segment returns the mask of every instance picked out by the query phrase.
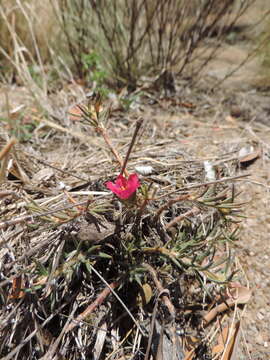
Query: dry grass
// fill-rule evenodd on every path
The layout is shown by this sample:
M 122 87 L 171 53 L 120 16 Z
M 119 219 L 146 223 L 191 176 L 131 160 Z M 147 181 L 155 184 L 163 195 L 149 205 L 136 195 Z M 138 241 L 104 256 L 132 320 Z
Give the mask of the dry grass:
M 129 3 L 122 1 L 102 1 L 97 4 L 93 1 L 82 1 L 76 4 L 72 1 L 53 1 L 37 2 L 20 0 L 1 3 L 1 48 L 2 60 L 7 67 L 6 78 L 16 77 L 18 81 L 30 87 L 30 78 L 32 82 L 33 95 L 40 88 L 45 92 L 51 91 L 54 86 L 51 80 L 59 84 L 65 79 L 70 81 L 79 80 L 92 86 L 93 82 L 100 87 L 113 82 L 119 86 L 128 85 L 129 89 L 135 89 L 142 76 L 162 75 L 165 70 L 169 73 L 195 77 L 203 66 L 213 58 L 220 44 L 254 0 L 249 0 L 239 5 L 235 0 L 227 0 L 217 6 L 216 0 L 209 0 L 205 3 L 197 0 L 187 1 L 165 0 L 158 4 L 148 0 Z M 203 45 L 208 44 L 210 50 L 207 57 L 202 59 L 197 51 Z M 169 87 L 174 85 L 168 84 L 170 78 L 166 78 L 162 86 Z M 13 68 L 12 73 L 8 70 L 10 64 Z M 195 60 L 197 64 L 194 69 L 192 65 Z M 214 37 L 215 41 L 208 41 Z
M 7 177 L 2 187 L 1 216 L 2 245 L 1 254 L 2 265 L 1 272 L 1 355 L 8 359 L 18 357 L 22 359 L 45 358 L 60 356 L 70 359 L 87 357 L 94 352 L 97 358 L 110 358 L 113 354 L 117 358 L 122 356 L 144 358 L 147 351 L 156 352 L 157 331 L 165 349 L 173 349 L 179 358 L 182 352 L 202 355 L 210 352 L 215 340 L 215 325 L 208 336 L 204 329 L 212 317 L 213 304 L 221 306 L 227 296 L 225 290 L 235 277 L 235 263 L 228 245 L 237 239 L 237 222 L 240 206 L 235 200 L 235 193 L 230 176 L 235 174 L 237 162 L 230 154 L 211 160 L 218 163 L 219 172 L 211 175 L 203 163 L 168 139 L 162 140 L 163 125 L 144 124 L 135 149 L 131 155 L 127 169 L 132 172 L 140 165 L 153 166 L 152 174 L 141 176 L 141 186 L 136 205 L 130 206 L 120 202 L 105 190 L 104 182 L 120 172 L 118 163 L 110 156 L 111 152 L 99 136 L 93 138 L 96 144 L 76 141 L 69 133 L 51 133 L 46 139 L 46 147 L 49 151 L 47 160 L 40 156 L 38 143 L 42 142 L 43 134 L 39 132 L 31 147 L 15 146 L 11 156 L 6 150 L 2 156 L 8 156 L 13 165 L 5 172 Z M 112 146 L 123 155 L 126 151 L 135 123 L 132 119 L 120 122 L 109 116 L 104 103 L 105 110 L 97 116 L 92 107 L 89 115 L 96 121 L 77 124 L 82 131 L 101 133 L 102 124 L 107 124 Z M 55 153 L 53 144 L 57 144 L 57 157 L 49 158 Z M 163 338 L 161 328 L 166 332 Z
M 14 49 L 14 38 L 15 34 L 19 37 L 21 42 L 24 46 L 26 51 L 29 52 L 29 57 L 37 57 L 36 51 L 36 47 L 33 41 L 33 36 L 31 30 L 35 35 L 37 46 L 44 61 L 48 60 L 49 56 L 48 52 L 47 39 L 48 34 L 56 30 L 57 25 L 53 16 L 53 11 L 50 5 L 50 0 L 42 1 L 19 1 L 11 0 L 9 1 L 1 1 L 1 29 L 0 36 L 1 46 L 11 57 Z
M 249 0 L 238 5 L 231 0 L 226 0 L 222 6 L 217 6 L 215 0 L 210 0 L 205 4 L 200 1 L 194 0 L 197 6 L 192 7 L 190 1 L 182 0 L 181 4 L 176 1 L 167 0 L 155 6 L 150 0 L 142 0 L 135 6 L 122 2 L 115 7 L 113 1 L 109 7 L 102 3 L 95 7 L 94 2 L 84 0 L 75 5 L 73 1 L 53 1 L 38 2 L 17 0 L 19 1 L 2 2 L 0 6 L 1 26 L 1 44 L 0 51 L 3 83 L 15 83 L 25 87 L 34 106 L 51 118 L 59 120 L 67 126 L 66 111 L 71 105 L 82 101 L 89 93 L 89 89 L 97 89 L 107 95 L 115 98 L 120 91 L 119 100 L 122 107 L 129 107 L 137 98 L 130 93 L 137 87 L 137 93 L 151 85 L 168 96 L 175 94 L 175 74 L 188 79 L 187 84 L 195 84 L 204 68 L 215 56 L 222 43 L 234 28 L 238 20 L 256 0 Z M 112 17 L 116 23 L 109 21 Z M 196 7 L 196 12 L 192 11 Z
M 51 43 L 44 52 L 42 41 L 46 47 L 49 42 L 35 31 L 26 33 L 30 41 L 9 26 L 19 10 L 32 10 L 31 3 L 17 0 L 16 9 L 10 20 L 3 1 L 0 10 L 13 42 L 1 51 L 13 66 L 16 75 L 30 92 L 32 107 L 13 113 L 9 107 L 9 96 L 6 95 L 6 121 L 1 123 L 1 190 L 0 194 L 1 268 L 0 355 L 5 359 L 89 358 L 94 355 L 95 359 L 119 359 L 124 357 L 142 359 L 157 357 L 161 347 L 174 359 L 211 357 L 223 359 L 233 349 L 232 340 L 237 338 L 242 311 L 235 305 L 247 303 L 250 294 L 239 263 L 234 257 L 233 248 L 237 241 L 242 206 L 237 199 L 237 184 L 239 167 L 237 149 L 228 150 L 210 157 L 210 143 L 206 148 L 207 154 L 199 158 L 194 150 L 198 144 L 195 133 L 192 145 L 188 151 L 184 141 L 189 135 L 190 119 L 188 114 L 196 111 L 188 96 L 161 100 L 150 86 L 134 105 L 143 107 L 144 124 L 128 163 L 128 172 L 141 171 L 137 203 L 131 206 L 120 201 L 106 190 L 104 183 L 115 178 L 121 168 L 119 164 L 126 153 L 141 109 L 124 113 L 120 95 L 110 113 L 108 101 L 102 102 L 104 112 L 95 114 L 101 104 L 90 103 L 83 120 L 66 116 L 66 109 L 79 100 L 85 99 L 88 90 L 75 83 L 71 63 L 64 53 L 54 59 L 55 52 Z M 154 105 L 149 109 L 145 104 L 150 100 L 168 112 L 181 110 L 181 116 L 176 119 L 153 118 Z M 217 105 L 215 99 L 205 99 L 205 91 L 195 95 L 204 100 L 192 121 L 202 117 L 204 112 Z M 29 31 L 38 19 L 24 15 L 25 26 Z M 133 67 L 126 61 L 124 71 L 115 78 L 122 80 Z M 85 49 L 75 42 L 75 55 L 79 59 Z M 61 92 L 51 85 L 52 75 L 58 78 L 57 86 L 64 86 Z M 101 71 L 96 57 L 91 64 L 94 72 Z M 214 124 L 205 124 L 204 142 L 208 140 L 207 133 Z M 7 141 L 13 134 L 20 138 L 19 144 L 14 140 Z M 231 308 L 235 311 L 232 323 L 228 318 Z M 140 166 L 150 166 L 153 170 L 140 170 Z M 27 125 L 32 125 L 29 133 L 24 131 Z M 163 62 L 154 69 L 162 70 Z M 105 47 L 106 54 L 114 49 Z M 114 63 L 110 57 L 110 72 Z M 120 155 L 117 161 L 111 153 Z M 167 76 L 162 86 L 166 89 Z M 53 71 L 50 62 L 55 59 Z

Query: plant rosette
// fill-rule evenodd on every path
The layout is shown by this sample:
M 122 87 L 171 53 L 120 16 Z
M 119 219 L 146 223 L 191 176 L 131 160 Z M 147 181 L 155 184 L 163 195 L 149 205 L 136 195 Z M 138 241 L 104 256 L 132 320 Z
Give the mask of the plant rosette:
M 140 186 L 140 182 L 137 174 L 135 172 L 134 174 L 130 174 L 128 178 L 125 178 L 122 174 L 118 175 L 115 181 L 116 182 L 108 182 L 105 184 L 107 188 L 113 192 L 118 198 L 126 202 L 130 203 L 134 203 L 134 202 L 136 198 L 136 191 Z

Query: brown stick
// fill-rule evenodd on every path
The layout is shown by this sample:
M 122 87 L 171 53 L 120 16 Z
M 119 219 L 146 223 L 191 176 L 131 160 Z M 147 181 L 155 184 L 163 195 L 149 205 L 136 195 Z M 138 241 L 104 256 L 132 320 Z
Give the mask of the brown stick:
M 163 211 L 164 211 L 172 205 L 177 202 L 189 199 L 191 195 L 189 194 L 185 195 L 183 195 L 178 197 L 174 199 L 169 200 L 168 202 L 158 209 L 155 216 L 154 217 L 154 221 L 158 221 L 157 220 Z
M 10 226 L 25 222 L 30 221 L 31 221 L 36 218 L 53 214 L 57 212 L 62 211 L 73 208 L 77 206 L 83 205 L 87 205 L 89 201 L 90 200 L 84 200 L 86 201 L 79 202 L 65 207 L 52 210 L 42 213 L 30 215 L 21 216 L 16 218 L 12 220 L 8 220 L 6 221 L 0 222 L 0 230 L 3 229 L 5 229 Z
M 143 122 L 143 119 L 141 118 L 137 121 L 135 130 L 130 144 L 124 161 L 120 174 L 122 175 L 124 172 L 125 171 L 128 160 L 133 147 L 140 128 Z
M 174 306 L 169 298 L 169 292 L 165 289 L 164 288 L 161 283 L 158 279 L 155 269 L 150 265 L 146 263 L 144 263 L 143 266 L 149 271 L 158 290 L 160 294 L 161 299 L 168 309 L 168 310 L 173 318 L 174 320 L 175 318 L 175 314 L 176 314 Z
M 80 314 L 72 321 L 66 330 L 66 333 L 72 330 L 77 326 L 89 315 L 100 305 L 101 305 L 110 293 L 111 289 L 115 289 L 121 283 L 117 282 L 112 282 L 109 287 L 104 288 L 93 303 L 92 303 Z
M 117 151 L 112 144 L 110 139 L 105 128 L 103 127 L 96 127 L 96 131 L 102 135 L 104 139 L 105 142 L 116 159 L 121 167 L 122 169 L 124 165 L 124 163 L 122 157 L 119 155 Z M 125 174 L 128 178 L 128 173 L 125 169 Z
M 178 216 L 172 220 L 165 226 L 166 230 L 170 228 L 182 220 L 189 216 L 199 214 L 200 212 L 200 210 L 199 209 L 194 207 L 195 208 L 193 208 L 185 213 Z
M 232 180 L 236 180 L 242 178 L 247 177 L 251 175 L 249 172 L 248 174 L 244 174 L 230 177 L 227 177 L 213 181 L 201 183 L 202 184 L 196 184 L 184 187 L 180 189 L 176 190 L 174 190 L 158 197 L 154 200 L 159 200 L 169 195 L 184 191 L 191 190 L 189 189 L 199 188 L 205 186 L 211 185 L 219 183 L 224 183 Z
M 10 152 L 12 147 L 17 143 L 17 139 L 13 138 L 9 140 L 9 141 L 0 152 L 0 161 L 3 160 L 1 165 L 0 172 L 0 182 L 3 182 L 5 179 L 5 174 L 8 162 L 8 155 Z
M 15 145 L 17 143 L 17 139 L 13 138 L 4 146 L 4 147 L 0 152 L 0 160 L 2 160 L 10 151 L 13 145 Z
M 159 291 L 159 295 L 164 303 L 173 319 L 174 320 L 170 330 L 171 330 L 172 340 L 173 345 L 172 350 L 172 354 L 171 358 L 176 360 L 176 353 L 180 353 L 179 349 L 181 348 L 179 340 L 179 338 L 176 334 L 176 330 L 175 323 L 174 324 L 176 313 L 175 308 L 171 301 L 169 297 L 169 291 L 166 289 L 164 289 L 160 281 L 158 280 L 157 275 L 155 270 L 151 265 L 144 263 L 143 265 L 150 273 L 156 286 Z

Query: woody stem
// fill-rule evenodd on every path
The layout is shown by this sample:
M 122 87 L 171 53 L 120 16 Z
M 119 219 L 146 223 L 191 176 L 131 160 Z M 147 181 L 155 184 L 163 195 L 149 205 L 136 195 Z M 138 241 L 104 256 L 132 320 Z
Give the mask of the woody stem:
M 97 126 L 96 131 L 103 136 L 104 140 L 108 146 L 110 150 L 122 168 L 122 169 L 124 168 L 123 172 L 121 172 L 122 175 L 124 171 L 125 171 L 125 175 L 128 176 L 128 174 L 125 170 L 124 165 L 123 161 L 121 157 L 118 153 L 117 151 L 112 144 L 110 139 L 105 128 L 103 127 L 98 127 Z
M 138 134 L 138 132 L 143 122 L 143 118 L 140 118 L 137 122 L 136 124 L 135 131 L 134 131 L 132 139 L 130 144 L 124 161 L 120 174 L 121 174 L 122 176 L 125 171 L 128 160 L 135 142 L 136 138 Z

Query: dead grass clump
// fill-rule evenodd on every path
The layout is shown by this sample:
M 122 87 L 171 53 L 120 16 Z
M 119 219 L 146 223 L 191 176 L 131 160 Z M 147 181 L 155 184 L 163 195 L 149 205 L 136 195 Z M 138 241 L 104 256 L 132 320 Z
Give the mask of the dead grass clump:
M 191 69 L 190 66 L 198 56 L 195 50 L 201 47 L 205 40 L 214 37 L 216 41 L 211 43 L 211 53 L 204 62 L 210 61 L 222 40 L 253 1 L 247 1 L 239 4 L 233 0 L 226 0 L 221 4 L 214 0 L 203 1 L 169 0 L 158 2 L 150 0 L 143 0 L 130 2 L 114 0 L 110 1 L 105 0 L 97 2 L 90 0 L 77 5 L 70 1 L 53 2 L 65 37 L 68 51 L 72 58 L 76 73 L 80 78 L 85 76 L 88 71 L 96 72 L 93 56 L 97 58 L 108 77 L 113 78 L 120 84 L 127 84 L 132 89 L 136 88 L 137 81 L 144 75 L 160 74 L 165 70 L 171 73 L 182 74 Z
M 167 74 L 161 86 L 173 87 L 170 80 L 173 74 L 192 76 L 199 73 L 202 66 L 213 58 L 223 39 L 236 23 L 239 18 L 255 0 L 240 2 L 233 0 L 226 0 L 221 3 L 214 0 L 201 1 L 167 0 L 156 2 L 149 0 L 132 1 L 106 0 L 99 1 L 85 0 L 78 2 L 68 0 L 40 2 L 19 0 L 15 2 L 4 2 L 0 7 L 1 24 L 3 37 L 0 50 L 3 57 L 13 68 L 18 81 L 30 86 L 30 80 L 44 90 L 44 84 L 50 79 L 79 80 L 85 84 L 102 88 L 113 84 L 122 87 L 127 85 L 130 90 L 135 89 L 139 80 L 144 76 L 161 75 Z M 197 50 L 202 48 L 205 53 L 205 45 L 211 50 L 207 56 L 201 57 Z
M 260 57 L 261 61 L 261 67 L 259 71 L 258 77 L 254 79 L 254 86 L 258 89 L 264 91 L 268 91 L 270 84 L 269 76 L 270 74 L 270 47 L 269 43 L 270 35 L 270 19 L 266 17 L 266 21 L 264 22 L 264 26 L 263 30 L 261 34 L 261 41 L 264 45 L 259 49 L 258 53 Z
M 7 62 L 7 57 L 3 54 L 5 53 L 12 59 L 17 55 L 14 53 L 15 37 L 23 48 L 25 59 L 29 62 L 29 66 L 32 66 L 32 59 L 37 60 L 40 55 L 44 63 L 49 62 L 50 56 L 47 40 L 48 41 L 48 33 L 57 33 L 57 25 L 53 16 L 53 12 L 49 0 L 43 1 L 21 1 L 9 0 L 7 1 L 1 1 L 0 10 L 1 18 L 0 27 L 1 57 L 2 67 L 4 62 L 5 69 L 9 69 L 11 64 Z M 35 37 L 35 41 L 33 41 L 33 33 Z M 39 53 L 37 55 L 37 47 Z
M 247 296 L 240 298 L 234 292 L 238 275 L 230 245 L 237 240 L 240 204 L 235 201 L 236 195 L 232 181 L 238 178 L 233 176 L 236 168 L 234 161 L 223 164 L 219 158 L 219 172 L 209 163 L 202 164 L 198 161 L 176 161 L 176 149 L 158 143 L 149 145 L 146 128 L 141 134 L 141 119 L 135 126 L 133 139 L 128 147 L 126 135 L 130 137 L 130 123 L 123 131 L 119 141 L 125 140 L 124 147 L 128 148 L 126 160 L 122 159 L 105 127 L 109 120 L 109 111 L 99 97 L 86 107 L 81 107 L 82 124 L 107 143 L 94 156 L 90 154 L 83 173 L 64 171 L 60 164 L 56 175 L 40 167 L 37 157 L 15 147 L 11 155 L 6 150 L 2 157 L 9 156 L 17 172 L 6 169 L 6 176 L 1 197 L 1 266 L 0 355 L 6 359 L 90 358 L 105 359 L 125 357 L 143 359 L 155 358 L 160 350 L 171 359 L 183 359 L 185 355 L 193 359 L 209 358 L 214 342 L 216 327 L 212 322 L 218 314 L 235 307 L 237 303 L 245 303 Z M 115 171 L 125 175 L 132 166 L 140 177 L 140 187 L 133 187 L 132 195 L 123 200 L 109 192 L 104 184 L 107 180 L 113 180 Z M 156 168 L 142 166 L 145 158 L 154 157 L 151 153 L 160 156 Z M 137 133 L 144 138 L 143 145 L 130 155 Z M 216 350 L 216 355 L 229 349 L 224 343 Z M 94 176 L 86 182 L 89 169 L 95 169 Z M 22 167 L 22 155 L 29 161 Z M 107 156 L 113 154 L 116 164 Z M 22 168 L 28 177 L 22 178 Z

